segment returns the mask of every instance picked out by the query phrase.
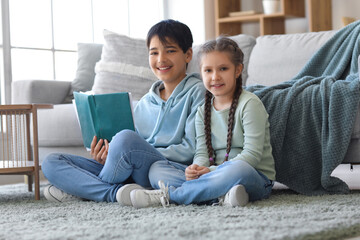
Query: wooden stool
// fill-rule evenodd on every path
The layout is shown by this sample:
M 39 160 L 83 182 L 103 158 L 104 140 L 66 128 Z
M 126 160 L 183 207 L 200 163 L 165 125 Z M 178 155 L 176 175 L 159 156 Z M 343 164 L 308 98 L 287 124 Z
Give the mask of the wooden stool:
M 23 105 L 18 104 L 14 105 L 0 105 L 0 174 L 9 174 L 26 175 L 28 178 L 28 190 L 32 191 L 33 176 L 35 176 L 35 199 L 40 200 L 40 181 L 39 174 L 40 166 L 39 162 L 38 143 L 37 112 L 38 109 L 47 108 L 52 108 L 52 105 L 44 104 L 25 104 Z M 33 145 L 31 145 L 31 134 L 33 138 Z M 30 123 L 32 119 L 32 127 Z

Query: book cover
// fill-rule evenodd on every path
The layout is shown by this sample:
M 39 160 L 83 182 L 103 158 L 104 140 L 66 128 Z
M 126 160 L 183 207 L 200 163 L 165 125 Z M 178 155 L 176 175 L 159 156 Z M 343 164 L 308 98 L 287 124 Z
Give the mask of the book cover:
M 106 139 L 110 142 L 113 136 L 121 130 L 126 129 L 135 130 L 134 124 L 133 113 L 131 101 L 131 94 L 126 92 L 103 94 L 89 94 L 77 92 L 74 92 L 74 100 L 83 139 L 85 147 L 89 150 L 93 137 L 96 135 L 98 139 Z

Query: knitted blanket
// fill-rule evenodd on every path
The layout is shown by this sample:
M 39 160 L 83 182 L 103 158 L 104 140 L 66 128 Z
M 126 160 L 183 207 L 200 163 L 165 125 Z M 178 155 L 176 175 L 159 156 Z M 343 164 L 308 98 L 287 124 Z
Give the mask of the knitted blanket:
M 257 85 L 246 88 L 257 95 L 263 102 L 269 114 L 271 141 L 276 170 L 276 180 L 286 185 L 291 189 L 299 193 L 307 195 L 316 195 L 328 193 L 345 193 L 349 191 L 348 186 L 342 180 L 330 176 L 332 172 L 344 159 L 350 141 L 360 97 L 360 88 L 358 62 L 360 43 L 360 20 L 338 31 L 323 47 L 319 49 L 300 72 L 293 79 L 280 84 L 268 87 Z

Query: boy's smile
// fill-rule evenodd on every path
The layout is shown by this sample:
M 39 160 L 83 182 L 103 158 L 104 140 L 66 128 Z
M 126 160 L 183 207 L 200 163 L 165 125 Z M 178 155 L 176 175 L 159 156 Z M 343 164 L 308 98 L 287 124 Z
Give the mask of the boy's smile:
M 157 77 L 164 82 L 165 88 L 170 87 L 171 91 L 185 78 L 186 74 L 186 65 L 191 61 L 192 57 L 192 51 L 191 47 L 185 54 L 182 50 L 177 43 L 167 38 L 167 43 L 164 45 L 156 35 L 151 40 L 149 46 L 149 64 L 152 70 Z
M 170 70 L 171 68 L 171 66 L 160 66 L 162 67 L 158 67 L 158 70 L 163 73 L 164 73 Z

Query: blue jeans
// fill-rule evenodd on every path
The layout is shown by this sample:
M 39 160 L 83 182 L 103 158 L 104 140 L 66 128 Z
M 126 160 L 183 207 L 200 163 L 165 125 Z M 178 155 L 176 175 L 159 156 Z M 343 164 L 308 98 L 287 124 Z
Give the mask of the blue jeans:
M 51 154 L 47 156 L 42 164 L 42 169 L 45 176 L 51 184 L 68 193 L 82 198 L 100 202 L 101 201 L 116 202 L 116 195 L 117 191 L 129 178 L 133 181 L 144 187 L 150 187 L 150 183 L 148 177 L 149 168 L 155 162 L 159 160 L 167 160 L 164 156 L 135 132 L 128 130 L 124 130 L 115 135 L 110 143 L 108 155 L 104 166 L 94 160 L 78 156 L 67 154 Z
M 149 174 L 149 178 L 151 183 L 154 188 L 158 188 L 157 181 L 162 179 L 166 185 L 169 184 L 169 193 L 170 201 L 179 204 L 185 204 L 185 205 L 193 203 L 199 204 L 217 201 L 218 198 L 225 195 L 233 186 L 240 184 L 244 186 L 249 196 L 249 201 L 254 201 L 264 199 L 269 197 L 273 186 L 273 182 L 260 172 L 244 161 L 229 161 L 222 164 L 215 170 L 203 175 L 197 179 L 188 181 L 185 178 L 185 170 L 187 166 L 169 161 L 158 161 L 151 166 Z

